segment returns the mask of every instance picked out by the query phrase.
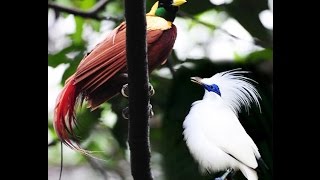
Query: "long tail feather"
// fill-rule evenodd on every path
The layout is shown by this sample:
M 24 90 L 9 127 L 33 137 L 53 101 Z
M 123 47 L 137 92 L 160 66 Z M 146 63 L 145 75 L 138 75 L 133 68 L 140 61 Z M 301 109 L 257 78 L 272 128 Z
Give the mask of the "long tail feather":
M 79 95 L 79 93 L 76 88 L 74 84 L 74 79 L 72 76 L 66 83 L 64 88 L 59 95 L 56 101 L 56 104 L 54 114 L 54 126 L 56 133 L 59 137 L 62 142 L 71 148 L 76 150 L 80 150 L 81 149 L 78 144 L 76 145 L 71 141 L 71 137 L 72 138 L 76 139 L 76 137 L 73 130 L 73 127 L 76 123 L 75 108 L 77 104 L 77 99 Z

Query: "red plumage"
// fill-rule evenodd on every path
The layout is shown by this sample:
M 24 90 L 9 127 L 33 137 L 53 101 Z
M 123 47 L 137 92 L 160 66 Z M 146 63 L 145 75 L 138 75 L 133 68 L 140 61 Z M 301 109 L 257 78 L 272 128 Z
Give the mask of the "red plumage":
M 126 60 L 126 24 L 122 23 L 102 42 L 95 47 L 80 63 L 76 71 L 67 81 L 63 89 L 57 98 L 54 115 L 54 127 L 57 134 L 64 144 L 70 147 L 70 148 L 84 152 L 79 146 L 72 143 L 71 138 L 76 139 L 73 129 L 73 127 L 76 123 L 76 105 L 86 99 L 92 111 L 97 108 L 103 103 L 119 93 L 122 87 L 127 81 L 127 76 L 124 74 L 127 73 Z M 173 24 L 169 30 L 147 30 L 147 40 L 148 56 L 149 74 L 157 67 L 166 61 L 173 47 L 177 33 L 176 28 Z

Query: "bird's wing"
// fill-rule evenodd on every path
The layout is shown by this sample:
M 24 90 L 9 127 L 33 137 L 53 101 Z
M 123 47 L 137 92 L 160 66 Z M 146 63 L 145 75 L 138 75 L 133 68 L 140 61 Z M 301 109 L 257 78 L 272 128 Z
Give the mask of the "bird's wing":
M 89 93 L 95 90 L 100 87 L 117 73 L 121 71 L 126 70 L 126 24 L 123 22 L 115 29 L 112 32 L 105 40 L 100 43 L 83 59 L 79 65 L 75 74 L 75 84 L 81 84 L 82 89 Z M 156 41 L 161 35 L 163 31 L 161 30 L 153 30 L 147 32 L 147 41 L 148 45 Z
M 122 69 L 125 65 L 125 32 L 126 24 L 122 23 L 108 35 L 105 40 L 100 43 L 83 59 L 79 65 L 75 74 L 75 83 L 81 83 L 82 87 L 82 90 L 88 90 L 93 91 L 100 86 L 109 79 L 116 73 Z
M 256 156 L 255 155 L 258 151 L 257 147 L 251 138 L 246 132 L 242 126 L 234 113 L 231 110 L 222 108 L 218 110 L 211 110 L 212 116 L 206 117 L 206 123 L 202 123 L 202 128 L 205 135 L 210 141 L 215 143 L 218 147 L 226 153 L 240 162 L 251 168 L 256 168 L 257 166 Z

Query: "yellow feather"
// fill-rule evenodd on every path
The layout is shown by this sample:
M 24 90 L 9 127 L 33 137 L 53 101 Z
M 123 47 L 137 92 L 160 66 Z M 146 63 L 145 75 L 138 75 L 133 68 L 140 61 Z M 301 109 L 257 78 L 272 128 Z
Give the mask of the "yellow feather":
M 152 7 L 150 11 L 146 15 L 147 26 L 147 30 L 166 30 L 171 28 L 172 26 L 172 22 L 168 21 L 163 18 L 156 16 L 155 17 L 155 13 L 158 7 L 159 2 L 157 1 Z M 184 1 L 186 0 L 182 0 L 180 1 Z
M 156 11 L 158 7 L 159 2 L 157 1 L 152 7 L 150 11 L 148 11 L 150 12 L 146 14 L 148 15 L 153 15 L 154 16 Z
M 147 25 L 147 30 L 166 30 L 171 28 L 172 26 L 172 22 L 168 21 L 163 18 L 155 16 L 151 16 L 147 15 L 146 17 Z

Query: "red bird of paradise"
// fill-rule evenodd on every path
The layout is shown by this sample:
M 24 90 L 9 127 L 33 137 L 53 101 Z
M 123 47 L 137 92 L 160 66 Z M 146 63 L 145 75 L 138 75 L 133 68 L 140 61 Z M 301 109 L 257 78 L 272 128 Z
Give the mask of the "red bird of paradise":
M 123 85 L 127 83 L 126 50 L 126 22 L 122 22 L 119 26 L 114 29 L 111 33 L 88 54 L 83 59 L 80 63 L 75 73 L 67 80 L 63 89 L 60 93 L 57 99 L 54 112 L 54 126 L 56 133 L 62 142 L 72 149 L 87 153 L 76 144 L 76 146 L 70 139 L 72 138 L 76 139 L 73 128 L 76 123 L 76 114 L 75 110 L 78 104 L 84 100 L 88 101 L 88 107 L 92 110 L 96 109 L 103 103 L 119 93 Z M 169 4 L 160 0 L 154 4 L 149 13 L 146 14 L 147 28 L 147 36 L 146 34 L 148 53 L 148 64 L 150 73 L 157 67 L 164 63 L 171 52 L 177 35 L 176 27 L 173 23 L 180 5 L 184 4 L 187 0 L 174 0 Z

